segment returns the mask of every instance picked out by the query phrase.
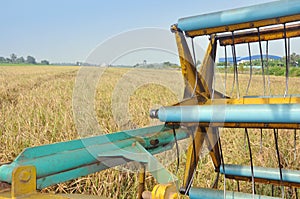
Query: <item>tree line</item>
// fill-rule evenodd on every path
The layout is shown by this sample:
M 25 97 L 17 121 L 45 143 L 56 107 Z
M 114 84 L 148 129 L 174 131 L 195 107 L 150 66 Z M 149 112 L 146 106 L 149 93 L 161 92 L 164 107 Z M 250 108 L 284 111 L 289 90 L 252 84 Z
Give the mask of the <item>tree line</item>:
M 276 60 L 270 59 L 268 61 L 264 58 L 263 60 L 264 64 L 265 67 L 267 65 L 271 67 L 277 67 L 275 66 L 281 67 L 285 67 L 286 63 L 286 57 L 284 56 L 280 59 Z M 300 55 L 294 52 L 288 56 L 288 62 L 289 66 L 299 67 L 300 65 Z M 254 66 L 260 66 L 261 64 L 261 60 L 259 59 L 253 59 L 251 63 Z M 246 66 L 250 66 L 250 62 L 251 61 L 245 61 L 237 64 L 241 67 Z M 225 64 L 225 62 L 220 62 L 216 64 L 219 66 L 224 66 Z M 233 63 L 228 62 L 227 65 L 229 66 L 233 66 Z
M 49 61 L 45 60 L 41 60 L 41 61 L 39 64 L 36 60 L 35 57 L 28 55 L 26 58 L 26 60 L 23 56 L 19 57 L 14 53 L 13 53 L 9 56 L 11 57 L 1 57 L 0 55 L 0 64 L 37 64 L 48 65 L 50 64 Z

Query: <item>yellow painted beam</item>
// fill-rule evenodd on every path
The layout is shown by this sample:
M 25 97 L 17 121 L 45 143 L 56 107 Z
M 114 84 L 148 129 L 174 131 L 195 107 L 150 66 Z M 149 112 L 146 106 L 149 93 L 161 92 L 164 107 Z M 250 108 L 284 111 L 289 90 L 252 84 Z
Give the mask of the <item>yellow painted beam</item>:
M 254 42 L 258 42 L 259 40 L 263 41 L 267 41 L 279 39 L 283 39 L 285 37 L 285 33 L 283 25 L 281 25 L 281 26 L 269 28 L 265 28 L 260 30 L 260 36 L 258 36 L 258 31 L 256 30 L 252 30 L 244 32 L 239 32 L 234 34 L 234 43 L 237 44 Z M 300 25 L 298 24 L 290 25 L 286 26 L 286 36 L 287 38 L 291 38 L 300 36 Z M 232 34 L 225 34 L 221 35 L 218 35 L 217 38 L 218 39 L 221 46 L 230 45 L 234 44 L 233 43 Z
M 231 104 L 229 105 L 237 104 L 235 105 L 242 104 L 291 104 L 300 103 L 300 97 L 286 96 L 288 97 L 247 97 L 236 99 L 220 99 L 208 100 L 205 104 L 205 105 L 222 104 Z

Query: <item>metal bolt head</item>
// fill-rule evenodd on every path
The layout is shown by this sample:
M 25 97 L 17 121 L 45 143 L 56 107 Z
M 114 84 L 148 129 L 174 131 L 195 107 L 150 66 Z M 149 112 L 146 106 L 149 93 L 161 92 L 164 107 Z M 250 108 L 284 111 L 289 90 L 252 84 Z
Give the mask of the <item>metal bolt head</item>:
M 27 182 L 31 179 L 31 172 L 27 170 L 23 170 L 20 174 L 19 176 L 19 180 L 22 182 L 26 183 Z

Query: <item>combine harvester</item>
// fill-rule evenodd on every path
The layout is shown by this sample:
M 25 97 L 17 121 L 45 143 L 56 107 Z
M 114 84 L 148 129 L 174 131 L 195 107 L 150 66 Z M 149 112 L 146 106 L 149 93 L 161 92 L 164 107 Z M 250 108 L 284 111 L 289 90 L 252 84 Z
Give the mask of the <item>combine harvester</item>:
M 267 65 L 262 61 L 263 92 L 262 96 L 241 96 L 239 89 L 239 77 L 236 59 L 236 46 L 240 44 L 248 44 L 250 56 L 251 52 L 250 44 L 255 43 L 259 46 L 261 58 L 263 60 L 262 43 L 274 40 L 282 40 L 286 57 L 289 57 L 290 38 L 300 37 L 300 0 L 290 0 L 288 1 L 279 1 L 253 6 L 191 17 L 179 19 L 177 24 L 171 26 L 171 30 L 175 35 L 182 72 L 185 81 L 184 100 L 178 104 L 150 111 L 150 117 L 159 119 L 164 125 L 131 130 L 77 140 L 35 147 L 25 149 L 12 163 L 0 166 L 0 181 L 11 186 L 10 191 L 0 193 L 0 198 L 72 198 L 76 195 L 65 195 L 45 194 L 35 191 L 53 185 L 133 161 L 138 162 L 155 177 L 158 183 L 151 192 L 144 192 L 145 172 L 142 168 L 139 174 L 139 181 L 140 185 L 138 198 L 178 198 L 186 194 L 190 199 L 241 198 L 274 198 L 271 196 L 259 195 L 254 188 L 256 183 L 280 185 L 282 197 L 288 197 L 284 187 L 293 188 L 293 197 L 298 198 L 297 189 L 300 185 L 300 168 L 293 170 L 285 169 L 281 163 L 280 148 L 278 144 L 278 131 L 285 129 L 290 129 L 283 139 L 294 136 L 296 143 L 296 133 L 300 126 L 300 95 L 289 95 L 289 60 L 286 58 L 286 81 L 285 92 L 280 96 L 267 95 L 268 81 L 265 76 L 267 72 Z M 221 175 L 227 179 L 233 179 L 237 181 L 248 181 L 252 186 L 252 193 L 233 192 L 226 189 L 226 184 L 218 190 L 218 176 L 211 189 L 205 188 L 192 187 L 195 172 L 204 143 L 209 149 L 209 153 L 217 176 Z M 278 168 L 258 167 L 253 164 L 248 129 L 268 129 L 273 132 Z M 225 164 L 219 133 L 220 128 L 244 129 L 250 153 L 245 156 L 246 161 L 251 163 L 247 165 L 241 165 Z M 234 67 L 234 80 L 233 85 L 235 93 L 231 97 L 214 89 L 215 85 L 215 61 L 218 44 L 225 47 L 225 59 L 227 59 L 226 46 L 230 46 L 232 51 Z M 190 138 L 191 142 L 186 155 L 186 166 L 182 184 L 178 183 L 175 176 L 166 169 L 153 155 L 170 150 L 177 141 Z M 186 39 L 199 37 L 204 35 L 209 36 L 209 44 L 199 72 L 195 66 L 195 56 L 191 53 Z M 252 67 L 249 80 L 248 89 L 251 82 L 252 74 Z M 227 75 L 225 65 L 225 88 Z

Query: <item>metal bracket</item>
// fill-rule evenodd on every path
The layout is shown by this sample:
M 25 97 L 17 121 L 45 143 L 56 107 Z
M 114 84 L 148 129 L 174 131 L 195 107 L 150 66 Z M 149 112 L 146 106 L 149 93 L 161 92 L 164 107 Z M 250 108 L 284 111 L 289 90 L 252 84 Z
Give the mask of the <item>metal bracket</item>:
M 12 185 L 11 194 L 12 198 L 19 198 L 17 197 L 23 196 L 27 194 L 32 194 L 36 192 L 36 168 L 33 166 L 19 166 L 14 169 L 12 175 Z

